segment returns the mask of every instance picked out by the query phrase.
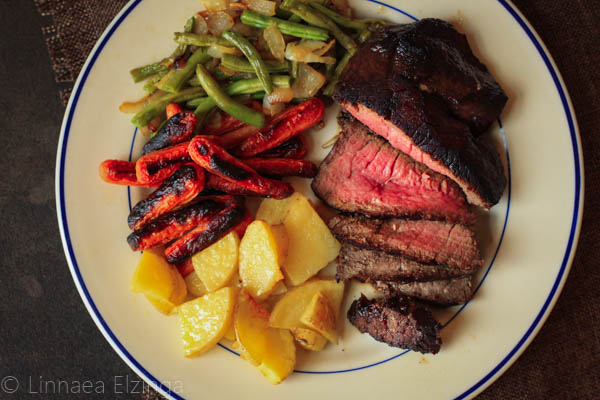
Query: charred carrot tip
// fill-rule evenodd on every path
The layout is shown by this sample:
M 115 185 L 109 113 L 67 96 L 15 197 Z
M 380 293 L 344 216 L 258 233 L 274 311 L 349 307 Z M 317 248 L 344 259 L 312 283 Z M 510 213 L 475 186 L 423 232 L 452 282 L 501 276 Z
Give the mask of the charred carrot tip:
M 167 120 L 168 119 L 169 119 L 175 115 L 182 112 L 182 108 L 177 104 L 175 103 L 172 103 L 168 104 L 165 111 L 166 111 Z
M 138 181 L 135 168 L 135 163 L 121 160 L 106 160 L 99 165 L 99 174 L 102 180 L 108 183 L 120 185 L 153 187 L 158 185 L 150 184 L 145 184 Z
M 204 172 L 199 166 L 194 163 L 188 163 L 179 168 L 173 175 L 165 180 L 157 190 L 152 193 L 133 207 L 128 218 L 128 225 L 133 230 L 139 229 L 148 222 L 164 214 L 193 200 L 204 188 L 205 181 Z

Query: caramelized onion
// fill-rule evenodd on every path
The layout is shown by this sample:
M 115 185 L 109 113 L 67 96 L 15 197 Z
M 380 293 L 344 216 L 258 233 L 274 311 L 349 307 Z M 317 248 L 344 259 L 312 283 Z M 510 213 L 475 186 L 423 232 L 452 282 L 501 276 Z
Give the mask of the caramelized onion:
M 276 2 L 267 0 L 242 0 L 243 3 L 247 5 L 249 9 L 263 15 L 270 16 L 274 16 L 276 12 L 276 8 L 277 6 Z
M 220 37 L 223 32 L 230 29 L 234 26 L 234 22 L 232 17 L 228 13 L 224 12 L 215 12 L 207 16 L 206 20 L 209 32 L 215 36 Z
M 326 77 L 305 63 L 300 63 L 298 67 L 298 77 L 294 83 L 292 89 L 296 98 L 304 98 L 313 97 L 326 82 Z
M 263 30 L 263 35 L 265 40 L 271 53 L 275 59 L 283 62 L 285 55 L 286 44 L 282 35 L 276 23 L 273 23 Z

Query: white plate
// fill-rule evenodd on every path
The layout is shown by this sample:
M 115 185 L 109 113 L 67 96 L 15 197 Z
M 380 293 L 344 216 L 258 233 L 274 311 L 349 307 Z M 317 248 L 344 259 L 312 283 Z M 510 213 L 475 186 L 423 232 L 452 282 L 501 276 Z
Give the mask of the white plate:
M 551 57 L 535 33 L 514 6 L 503 0 L 463 1 L 415 0 L 358 0 L 351 2 L 359 16 L 379 16 L 398 22 L 410 22 L 413 18 L 438 17 L 454 22 L 467 33 L 472 46 L 507 91 L 510 101 L 502 116 L 503 130 L 495 125 L 491 134 L 502 155 L 509 175 L 509 185 L 501 201 L 477 226 L 486 265 L 478 278 L 481 284 L 472 302 L 437 314 L 443 322 L 452 321 L 443 331 L 443 350 L 435 356 L 402 351 L 377 343 L 346 324 L 342 343 L 321 353 L 300 357 L 296 372 L 277 388 L 270 385 L 255 369 L 223 347 L 191 360 L 183 358 L 176 318 L 160 316 L 142 296 L 132 294 L 127 286 L 139 255 L 130 251 L 125 241 L 129 206 L 141 193 L 105 184 L 98 178 L 98 163 L 107 158 L 127 159 L 140 153 L 141 140 L 132 140 L 134 130 L 127 117 L 116 110 L 122 100 L 139 98 L 142 90 L 131 83 L 128 69 L 159 59 L 173 49 L 172 36 L 199 7 L 200 0 L 178 0 L 167 3 L 162 0 L 132 0 L 113 21 L 92 52 L 75 86 L 64 120 L 58 149 L 56 183 L 58 218 L 65 251 L 76 285 L 93 319 L 118 354 L 143 378 L 170 398 L 245 398 L 248 394 L 265 399 L 298 399 L 313 396 L 350 399 L 398 396 L 414 399 L 470 398 L 484 389 L 515 361 L 537 333 L 554 304 L 566 278 L 578 238 L 583 202 L 583 176 L 579 134 L 567 92 Z M 313 159 L 318 161 L 326 154 L 319 146 L 336 133 L 335 106 L 328 113 L 326 130 L 310 133 Z

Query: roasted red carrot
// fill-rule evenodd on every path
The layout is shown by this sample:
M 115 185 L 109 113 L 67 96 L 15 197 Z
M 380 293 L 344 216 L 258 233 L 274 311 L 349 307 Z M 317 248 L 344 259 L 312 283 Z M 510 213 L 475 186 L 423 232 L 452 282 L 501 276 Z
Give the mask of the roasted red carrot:
M 169 263 L 179 263 L 216 242 L 237 226 L 242 220 L 246 212 L 242 198 L 236 198 L 238 199 L 221 211 L 205 220 L 195 228 L 169 246 L 165 251 L 165 257 Z
M 143 184 L 138 181 L 136 174 L 136 164 L 132 162 L 117 160 L 106 160 L 99 165 L 99 175 L 104 182 L 120 185 L 137 186 L 152 187 L 157 187 L 159 184 Z
M 247 124 L 245 124 L 239 128 L 226 133 L 224 135 L 217 137 L 215 142 L 226 149 L 232 148 L 238 145 L 251 136 L 255 135 L 259 132 L 260 128 Z
M 180 144 L 153 152 L 145 155 L 138 159 L 136 163 L 136 175 L 139 182 L 145 185 L 149 184 L 154 185 L 159 184 L 174 173 L 184 163 L 191 161 L 187 149 L 190 142 L 185 142 Z
M 303 135 L 297 135 L 278 146 L 265 152 L 258 154 L 258 157 L 267 158 L 281 158 L 302 159 L 308 152 Z
M 180 113 L 183 111 L 181 107 L 177 104 L 175 103 L 171 103 L 169 104 L 168 104 L 165 110 L 167 119 L 169 119 L 175 115 Z
M 128 218 L 128 226 L 133 230 L 139 229 L 148 222 L 156 218 L 188 203 L 194 199 L 204 188 L 205 179 L 204 174 L 204 170 L 196 164 L 192 162 L 184 165 L 180 168 L 170 177 L 164 180 L 160 187 L 146 198 L 137 203 L 132 209 Z
M 243 141 L 232 153 L 243 158 L 248 158 L 276 147 L 303 131 L 315 125 L 322 119 L 324 111 L 324 103 L 319 99 L 315 97 L 285 111 L 272 122 L 260 130 L 257 134 L 250 137 Z
M 216 175 L 210 173 L 206 173 L 206 177 L 205 188 L 216 191 L 221 193 L 230 195 L 251 196 L 262 197 L 261 195 L 250 190 L 233 182 L 220 177 Z
M 143 146 L 143 155 L 189 140 L 193 136 L 195 128 L 197 124 L 197 117 L 193 112 L 189 111 L 180 112 L 171 117 L 167 121 L 155 136 L 154 136 Z
M 243 162 L 262 175 L 276 177 L 295 176 L 309 178 L 313 178 L 317 175 L 318 167 L 313 163 L 309 161 L 286 158 L 261 158 L 256 157 L 252 158 L 244 159 Z
M 202 126 L 202 135 L 210 135 L 219 136 L 229 132 L 240 128 L 246 125 L 244 122 L 237 119 L 231 115 L 223 112 L 218 112 L 220 113 L 215 114 L 217 119 L 216 123 L 209 121 L 206 126 Z M 262 107 L 260 103 L 255 101 L 245 104 L 251 108 L 258 111 L 262 111 Z
M 131 233 L 127 238 L 128 242 L 133 251 L 146 249 L 166 244 L 179 237 L 207 220 L 216 213 L 234 202 L 235 198 L 232 196 L 208 196 L 197 199 L 192 203 L 180 209 L 164 215 L 155 220 L 148 223 L 141 228 Z
M 217 145 L 208 138 L 200 136 L 196 136 L 190 143 L 189 148 L 189 154 L 194 161 L 211 173 L 240 186 L 260 196 L 280 199 L 288 197 L 292 194 L 294 190 L 289 184 L 282 182 L 262 177 L 255 171 L 239 160 L 228 153 L 221 147 Z
M 240 127 L 236 129 L 226 133 L 216 138 L 215 142 L 226 149 L 234 148 L 247 139 L 257 134 L 261 129 L 255 126 L 247 124 L 245 124 Z M 267 118 L 267 126 L 279 122 L 283 118 L 288 115 L 285 110 L 284 112 L 278 115 L 271 119 Z

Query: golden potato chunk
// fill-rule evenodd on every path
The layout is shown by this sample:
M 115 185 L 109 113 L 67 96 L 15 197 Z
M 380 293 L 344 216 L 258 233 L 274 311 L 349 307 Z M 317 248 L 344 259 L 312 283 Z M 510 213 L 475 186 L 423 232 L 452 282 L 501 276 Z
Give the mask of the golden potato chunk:
M 316 293 L 321 292 L 326 295 L 336 316 L 336 322 L 343 298 L 344 286 L 343 282 L 338 283 L 333 279 L 323 279 L 317 278 L 308 281 L 303 284 L 288 291 L 279 301 L 272 310 L 269 321 L 270 326 L 280 328 L 289 329 L 299 327 L 306 327 L 301 321 L 302 316 L 310 304 Z
M 300 327 L 292 328 L 291 327 L 290 331 L 297 342 L 304 348 L 311 351 L 321 351 L 327 345 L 327 340 L 324 336 L 317 332 L 311 329 Z
M 292 372 L 296 358 L 295 347 L 293 338 L 288 330 L 273 328 L 269 327 L 269 314 L 246 290 L 242 290 L 239 295 L 237 309 L 235 314 L 234 323 L 237 340 L 243 349 L 241 357 L 257 367 L 266 378 L 273 384 L 278 384 Z
M 185 303 L 178 307 L 180 319 L 180 329 L 184 350 L 185 357 L 190 357 L 200 355 L 215 345 L 225 334 L 232 321 L 233 313 L 236 300 L 236 291 L 232 288 L 226 287 L 214 292 Z
M 271 230 L 275 238 L 277 244 L 279 259 L 280 264 L 284 263 L 288 252 L 289 242 L 286 229 L 283 224 L 271 226 Z
M 176 306 L 180 304 L 185 300 L 187 293 L 186 284 L 176 267 L 168 263 L 161 251 L 151 249 L 143 252 L 137 266 L 130 283 L 130 289 L 135 293 L 141 293 L 161 312 L 165 314 L 170 314 Z
M 336 321 L 337 317 L 337 312 L 334 311 L 331 305 L 328 297 L 324 293 L 319 291 L 313 297 L 300 319 L 303 324 L 319 333 L 332 342 L 336 344 L 338 343 L 338 334 Z
M 265 221 L 273 226 L 282 224 L 290 209 L 293 203 L 304 196 L 296 191 L 293 195 L 283 200 L 267 199 L 262 200 L 256 215 L 256 219 Z
M 195 254 L 192 258 L 194 269 L 210 293 L 228 285 L 237 270 L 238 264 L 238 252 L 240 241 L 236 232 L 232 231 L 214 244 L 203 250 Z
M 206 287 L 202 281 L 198 276 L 194 270 L 185 279 L 185 281 L 187 288 L 188 293 L 195 297 L 199 297 L 203 296 L 209 292 Z
M 293 285 L 299 285 L 320 271 L 338 256 L 340 249 L 340 244 L 331 233 L 329 229 L 307 199 L 303 196 L 292 203 L 289 211 L 285 217 L 283 222 L 285 226 L 288 238 L 288 250 L 286 259 L 282 266 L 285 273 Z
M 293 371 L 296 360 L 296 350 L 293 338 L 289 330 L 273 328 L 269 328 L 265 334 L 269 346 L 267 352 L 263 354 L 261 362 L 258 366 L 259 371 L 274 385 L 281 383 L 286 377 L 290 375 Z
M 255 220 L 248 227 L 240 245 L 239 254 L 239 272 L 243 287 L 246 288 L 253 297 L 260 299 L 266 298 L 278 282 L 283 279 L 283 275 L 280 269 L 280 252 L 276 237 L 273 233 L 271 228 L 266 222 L 259 220 Z

